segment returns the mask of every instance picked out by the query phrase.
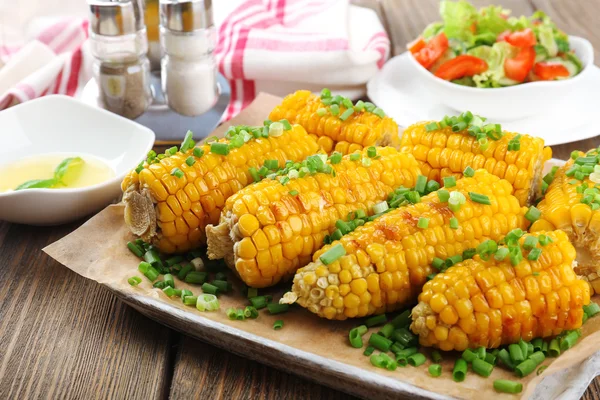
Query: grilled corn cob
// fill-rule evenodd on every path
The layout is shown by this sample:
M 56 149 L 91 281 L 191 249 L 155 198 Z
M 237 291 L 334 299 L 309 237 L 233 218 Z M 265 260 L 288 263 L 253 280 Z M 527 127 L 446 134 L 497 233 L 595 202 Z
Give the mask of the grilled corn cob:
M 295 301 L 312 312 L 328 319 L 345 319 L 392 311 L 414 300 L 428 276 L 435 271 L 431 265 L 435 257 L 446 259 L 458 255 L 488 239 L 498 240 L 511 230 L 525 226 L 525 209 L 512 194 L 510 183 L 480 169 L 473 177 L 460 179 L 450 191 L 458 191 L 466 197 L 465 203 L 453 214 L 448 204 L 441 201 L 437 191 L 426 196 L 417 204 L 398 208 L 358 228 L 353 232 L 316 252 L 312 263 L 298 270 L 294 278 L 292 292 L 285 294 L 282 300 L 288 303 Z M 326 265 L 321 257 L 343 245 L 344 255 Z M 491 205 L 480 204 L 470 200 L 469 191 L 488 196 Z M 458 229 L 452 229 L 449 222 L 454 216 L 459 222 Z M 421 218 L 427 218 L 428 223 L 425 229 L 419 227 Z
M 540 197 L 542 172 L 544 162 L 550 158 L 552 153 L 549 147 L 544 147 L 544 140 L 526 135 L 519 135 L 520 148 L 518 151 L 508 150 L 509 143 L 517 137 L 516 133 L 505 132 L 503 136 L 497 140 L 489 140 L 486 150 L 482 151 L 476 137 L 469 134 L 466 129 L 455 133 L 450 126 L 444 128 L 427 131 L 427 127 L 432 121 L 418 123 L 408 127 L 403 133 L 401 140 L 401 151 L 412 153 L 420 163 L 423 174 L 430 179 L 439 181 L 443 178 L 449 176 L 460 178 L 467 167 L 478 169 L 482 168 L 493 174 L 510 182 L 514 188 L 514 194 L 519 200 L 521 205 L 529 204 L 533 200 Z
M 515 267 L 510 261 L 496 261 L 495 256 L 484 262 L 478 254 L 472 259 L 454 265 L 425 284 L 417 306 L 413 308 L 411 329 L 419 336 L 421 345 L 437 347 L 445 351 L 479 347 L 495 348 L 505 344 L 516 343 L 521 338 L 528 341 L 536 337 L 546 337 L 556 335 L 566 330 L 579 328 L 582 324 L 583 308 L 591 300 L 588 284 L 577 278 L 572 266 L 576 253 L 566 234 L 558 230 L 543 233 L 553 241 L 544 247 L 537 261 L 530 261 L 526 255 Z M 525 236 L 519 240 L 523 245 Z
M 595 187 L 600 180 L 591 175 L 589 171 L 576 178 L 574 171 L 577 167 L 576 160 L 571 159 L 556 172 L 554 179 L 548 188 L 544 198 L 537 206 L 541 213 L 541 218 L 532 224 L 531 231 L 560 229 L 566 232 L 577 251 L 577 264 L 575 272 L 589 282 L 595 294 L 600 292 L 600 215 L 597 197 L 600 192 Z M 595 148 L 587 155 L 582 152 L 573 155 L 583 157 L 596 157 L 597 151 Z M 592 170 L 598 163 L 597 159 L 589 166 Z
M 309 134 L 314 135 L 321 147 L 329 153 L 335 150 L 344 154 L 349 154 L 369 146 L 390 146 L 399 148 L 398 126 L 391 118 L 384 116 L 383 118 L 367 110 L 353 112 L 345 121 L 340 118 L 348 108 L 340 104 L 337 115 L 327 112 L 321 116 L 319 110 L 328 110 L 327 105 L 323 103 L 321 97 L 317 96 L 306 90 L 301 90 L 285 97 L 282 104 L 273 109 L 269 117 L 272 120 L 286 119 L 293 123 L 301 124 Z
M 191 149 L 184 153 L 180 152 L 151 164 L 145 163 L 139 172 L 133 171 L 127 175 L 122 183 L 125 207 L 125 220 L 131 231 L 146 241 L 150 241 L 164 253 L 184 252 L 201 245 L 205 244 L 205 226 L 218 222 L 221 210 L 230 196 L 254 181 L 249 172 L 250 167 L 260 168 L 266 160 L 277 160 L 279 167 L 283 166 L 287 160 L 299 161 L 320 150 L 317 144 L 300 125 L 293 125 L 291 129 L 276 137 L 251 139 L 240 147 L 231 149 L 226 156 L 211 152 L 212 143 L 198 146 L 199 150 Z M 174 168 L 180 169 L 181 178 L 173 175 Z M 189 165 L 186 161 L 191 156 L 194 164 Z M 219 143 L 228 144 L 228 139 L 220 139 Z M 203 153 L 198 157 L 194 156 L 194 151 L 198 154 Z
M 361 157 L 353 162 L 348 155 L 336 163 L 329 162 L 335 174 L 322 172 L 292 179 L 285 186 L 275 179 L 267 179 L 245 188 L 229 198 L 222 213 L 219 225 L 206 227 L 209 257 L 213 259 L 225 258 L 226 262 L 241 278 L 248 285 L 254 287 L 270 286 L 283 279 L 293 276 L 296 270 L 310 262 L 312 254 L 321 247 L 325 236 L 335 230 L 337 219 L 345 219 L 349 213 L 360 209 L 368 213 L 375 203 L 385 200 L 390 192 L 402 185 L 410 187 L 414 186 L 420 171 L 413 156 L 388 148 L 378 148 L 376 158 L 368 157 L 368 150 L 364 150 Z M 369 160 L 370 166 L 364 166 L 362 160 Z

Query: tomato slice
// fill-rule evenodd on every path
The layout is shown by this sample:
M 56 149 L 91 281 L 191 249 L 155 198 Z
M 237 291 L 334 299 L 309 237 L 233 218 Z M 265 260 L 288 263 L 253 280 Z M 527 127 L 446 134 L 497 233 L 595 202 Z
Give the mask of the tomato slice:
M 448 40 L 445 34 L 442 32 L 430 39 L 426 46 L 421 49 L 417 52 L 413 54 L 416 60 L 424 67 L 428 69 L 447 49 L 449 47 Z
M 553 80 L 560 77 L 569 77 L 570 75 L 568 69 L 563 65 L 559 63 L 547 62 L 539 62 L 534 65 L 533 70 L 534 74 L 542 80 Z
M 536 44 L 537 42 L 535 34 L 529 27 L 521 31 L 512 32 L 510 31 L 506 31 L 502 33 L 498 36 L 497 41 L 505 41 L 512 45 L 516 47 L 530 47 Z
M 480 58 L 469 55 L 461 55 L 447 61 L 440 66 L 435 73 L 436 76 L 442 79 L 447 80 L 459 79 L 465 76 L 471 76 L 482 73 L 488 69 L 488 65 L 486 61 Z
M 523 47 L 519 52 L 516 57 L 510 59 L 506 59 L 504 64 L 504 68 L 506 76 L 511 79 L 519 82 L 523 82 L 529 73 L 533 66 L 536 57 L 535 51 L 533 47 Z
M 425 48 L 427 43 L 425 41 L 420 35 L 417 39 L 407 45 L 408 50 L 413 54 L 414 54 Z

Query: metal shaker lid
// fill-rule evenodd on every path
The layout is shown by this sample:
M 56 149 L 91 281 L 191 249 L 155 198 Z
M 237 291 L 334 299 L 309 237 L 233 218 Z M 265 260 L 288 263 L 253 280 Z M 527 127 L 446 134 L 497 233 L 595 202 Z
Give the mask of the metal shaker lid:
M 91 31 L 99 35 L 112 36 L 118 36 L 131 34 L 143 29 L 145 27 L 144 22 L 142 0 L 88 0 L 90 15 L 90 27 Z
M 212 4 L 212 0 L 160 0 L 160 14 L 161 26 L 174 31 L 185 32 L 190 32 L 201 29 L 205 29 L 213 26 Z

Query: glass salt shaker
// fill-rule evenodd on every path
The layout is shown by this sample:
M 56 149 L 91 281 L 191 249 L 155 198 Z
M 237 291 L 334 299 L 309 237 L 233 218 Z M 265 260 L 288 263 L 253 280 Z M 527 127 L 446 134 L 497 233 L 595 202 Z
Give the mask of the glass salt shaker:
M 161 42 L 163 57 L 161 64 L 162 87 L 169 107 L 179 114 L 190 116 L 196 116 L 204 113 L 212 108 L 217 100 L 218 94 L 216 64 L 213 53 L 216 41 L 216 32 L 213 21 L 211 0 L 160 0 Z
M 91 51 L 94 57 L 93 72 L 98 87 L 100 103 L 104 108 L 127 118 L 134 119 L 144 113 L 152 101 L 152 95 L 150 83 L 150 64 L 147 56 L 148 46 L 144 21 L 142 0 L 88 0 L 90 21 L 90 43 Z

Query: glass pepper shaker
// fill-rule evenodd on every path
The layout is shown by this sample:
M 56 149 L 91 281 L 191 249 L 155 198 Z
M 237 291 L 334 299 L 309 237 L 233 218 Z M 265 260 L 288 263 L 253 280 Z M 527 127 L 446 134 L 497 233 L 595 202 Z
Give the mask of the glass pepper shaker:
M 143 16 L 141 0 L 88 0 L 90 15 L 90 43 L 91 51 L 94 57 L 93 72 L 98 88 L 100 102 L 105 109 L 131 119 L 135 119 L 143 113 L 151 103 L 152 97 L 150 82 L 150 64 L 147 56 L 148 46 Z
M 211 109 L 217 101 L 218 93 L 216 63 L 213 54 L 216 42 L 216 31 L 213 21 L 211 0 L 160 0 L 161 42 L 163 57 L 161 64 L 161 74 L 163 89 L 169 107 L 179 114 L 190 116 L 197 116 Z

